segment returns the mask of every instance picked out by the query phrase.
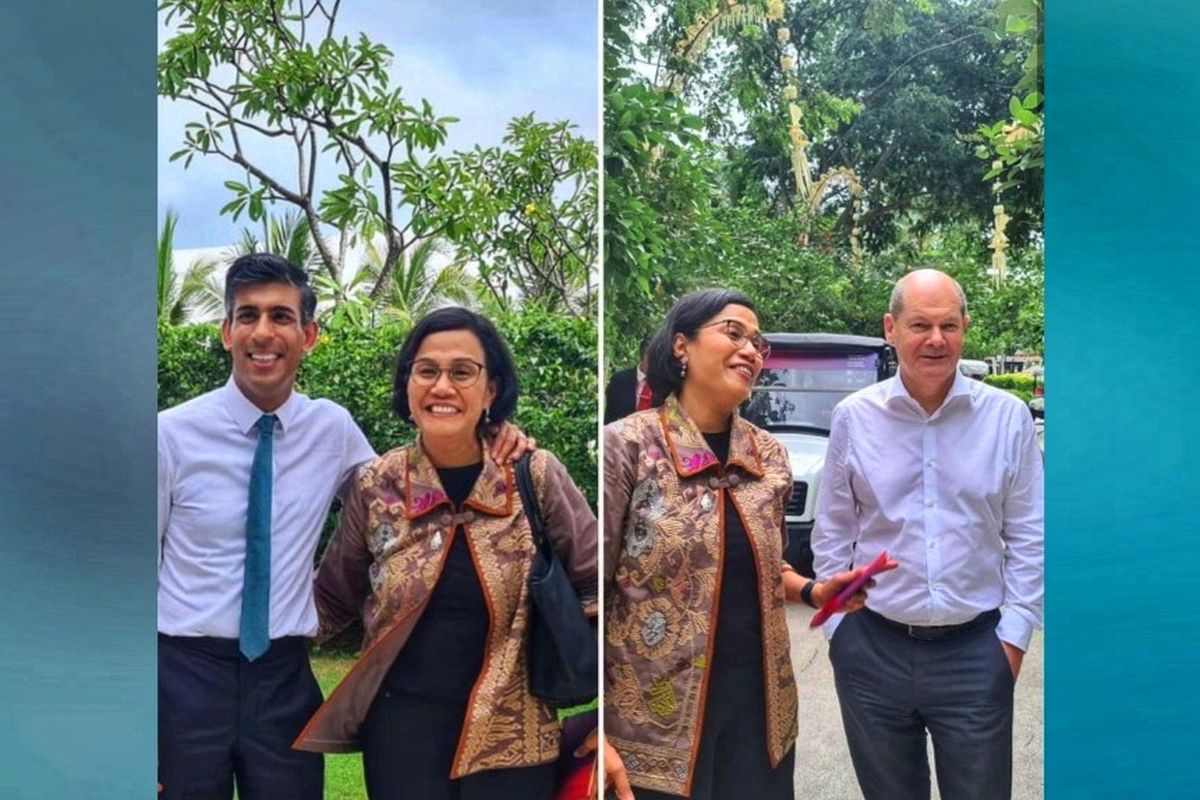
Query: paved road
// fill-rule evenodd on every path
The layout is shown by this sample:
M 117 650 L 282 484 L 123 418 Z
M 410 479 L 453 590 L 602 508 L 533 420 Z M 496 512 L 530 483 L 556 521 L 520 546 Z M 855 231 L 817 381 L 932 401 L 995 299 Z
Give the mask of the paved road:
M 799 690 L 800 726 L 796 764 L 796 797 L 806 800 L 857 800 L 862 797 L 855 780 L 843 731 L 824 634 L 807 628 L 813 611 L 803 606 L 788 604 L 788 614 L 793 662 Z M 1040 800 L 1043 796 L 1043 657 L 1041 632 L 1036 632 L 1026 655 L 1016 687 L 1014 729 L 1014 800 Z M 940 797 L 935 786 L 932 798 Z M 932 751 L 930 747 L 930 762 L 932 771 Z

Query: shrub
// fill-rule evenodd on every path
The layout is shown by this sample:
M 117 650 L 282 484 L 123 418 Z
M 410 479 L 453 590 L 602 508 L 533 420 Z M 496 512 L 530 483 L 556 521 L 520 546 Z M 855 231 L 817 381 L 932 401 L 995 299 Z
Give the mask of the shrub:
M 989 375 L 984 378 L 987 384 L 1010 391 L 1016 390 L 1032 395 L 1034 387 L 1034 376 L 1023 373 L 1009 373 L 1005 374 Z
M 230 372 L 230 360 L 222 345 L 219 327 L 211 325 L 173 327 L 160 322 L 158 329 L 158 356 L 157 379 L 158 405 L 159 410 L 176 405 L 220 386 L 227 380 Z
M 1034 376 L 1023 373 L 1007 373 L 1003 374 L 985 376 L 984 381 L 988 384 L 1007 391 L 1018 397 L 1026 404 L 1033 398 Z

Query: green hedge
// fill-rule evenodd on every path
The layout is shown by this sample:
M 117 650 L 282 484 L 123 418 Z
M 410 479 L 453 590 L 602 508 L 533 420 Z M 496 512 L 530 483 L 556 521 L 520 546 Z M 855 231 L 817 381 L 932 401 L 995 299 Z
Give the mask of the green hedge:
M 1024 373 L 1009 373 L 1005 374 L 989 375 L 984 378 L 987 384 L 1010 391 L 1017 390 L 1032 394 L 1034 387 L 1034 376 Z
M 514 421 L 541 446 L 556 453 L 595 509 L 597 476 L 596 329 L 593 320 L 558 316 L 533 309 L 495 319 L 515 357 L 521 391 Z M 327 397 L 348 409 L 378 453 L 412 440 L 414 429 L 396 419 L 390 408 L 395 353 L 409 328 L 397 325 L 376 328 L 349 328 L 322 332 L 317 347 L 305 358 L 297 378 L 297 389 L 311 397 Z M 217 326 L 158 326 L 158 409 L 164 409 L 222 385 L 229 376 L 229 357 L 222 347 Z
M 220 386 L 229 378 L 230 360 L 221 343 L 219 327 L 204 325 L 173 327 L 164 324 L 160 321 L 158 327 L 158 361 L 157 384 L 159 410 L 171 407 Z
M 1034 379 L 1032 375 L 1024 373 L 1008 373 L 1004 374 L 990 375 L 984 377 L 985 383 L 1010 392 L 1027 404 L 1033 398 Z

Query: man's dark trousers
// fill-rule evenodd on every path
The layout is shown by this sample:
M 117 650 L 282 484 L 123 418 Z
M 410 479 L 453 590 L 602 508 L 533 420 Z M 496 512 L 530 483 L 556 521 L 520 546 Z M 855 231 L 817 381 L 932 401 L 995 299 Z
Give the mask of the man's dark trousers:
M 829 645 L 846 736 L 857 778 L 865 800 L 929 800 L 930 781 L 925 730 L 932 737 L 939 790 L 943 800 L 1007 800 L 1011 797 L 1012 761 L 1013 677 L 995 628 L 999 612 L 989 612 L 951 636 L 931 641 L 915 638 L 896 624 L 867 610 L 844 617 Z
M 238 650 L 238 640 L 201 637 L 171 637 L 160 634 L 158 653 L 159 695 L 158 727 L 159 745 L 159 779 L 163 800 L 231 800 L 235 777 L 240 800 L 320 800 L 323 793 L 323 755 L 290 749 L 292 743 L 323 699 L 310 667 L 304 637 L 274 639 L 266 653 L 250 663 Z

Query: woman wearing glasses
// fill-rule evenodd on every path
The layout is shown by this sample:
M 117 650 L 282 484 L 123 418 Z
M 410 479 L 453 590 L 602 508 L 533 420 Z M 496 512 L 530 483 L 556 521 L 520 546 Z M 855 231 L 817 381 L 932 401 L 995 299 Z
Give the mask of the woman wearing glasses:
M 368 796 L 374 800 L 551 798 L 560 734 L 554 710 L 529 694 L 526 658 L 530 603 L 527 582 L 535 549 L 511 469 L 488 458 L 480 434 L 482 424 L 505 421 L 517 403 L 517 379 L 507 346 L 492 322 L 467 309 L 446 307 L 419 320 L 401 347 L 394 380 L 393 410 L 417 428 L 418 439 L 365 465 L 349 490 L 336 533 L 322 561 L 315 583 L 322 640 L 361 615 L 366 631 L 362 657 L 311 720 L 296 744 L 301 748 L 339 753 L 362 749 Z M 596 520 L 560 462 L 542 449 L 533 454 L 532 472 L 547 531 L 588 614 L 596 611 Z
M 713 289 L 688 294 L 676 303 L 648 347 L 649 382 L 664 406 L 630 416 L 605 428 L 605 715 L 607 780 L 620 799 L 649 800 L 682 796 L 704 800 L 793 798 L 793 744 L 797 736 L 797 695 L 790 659 L 784 600 L 820 605 L 857 576 L 846 572 L 823 584 L 798 575 L 782 559 L 784 513 L 793 485 L 787 451 L 773 437 L 737 416 L 738 406 L 748 397 L 769 352 L 751 300 L 736 291 Z M 848 606 L 855 611 L 866 597 L 861 591 Z

